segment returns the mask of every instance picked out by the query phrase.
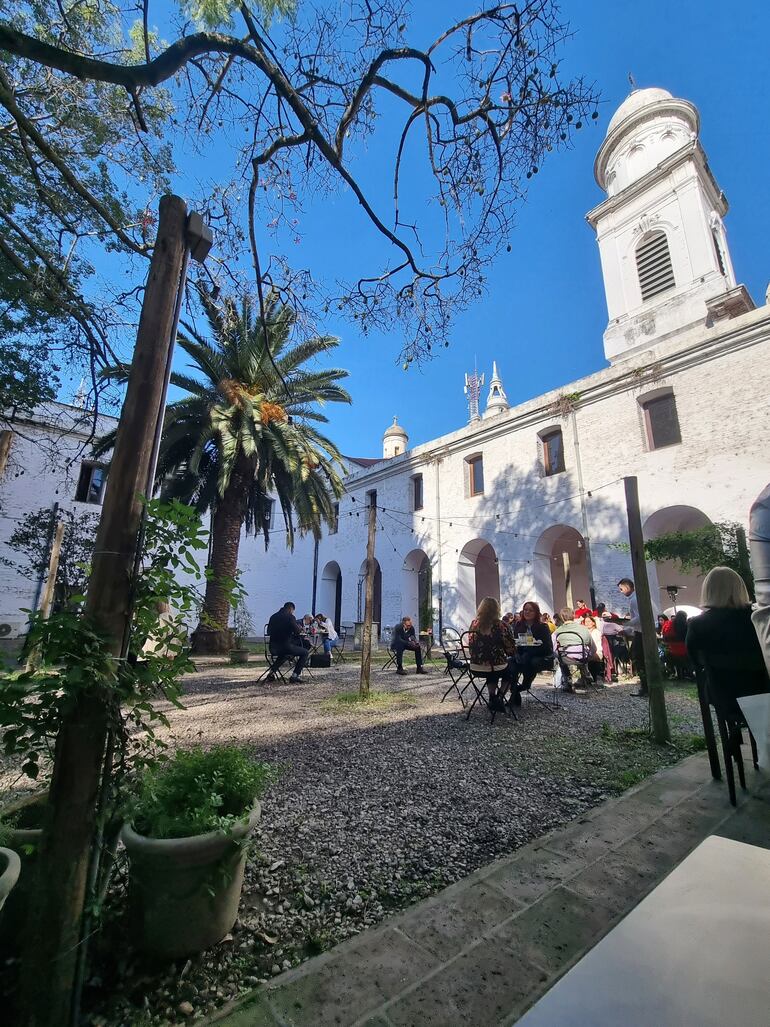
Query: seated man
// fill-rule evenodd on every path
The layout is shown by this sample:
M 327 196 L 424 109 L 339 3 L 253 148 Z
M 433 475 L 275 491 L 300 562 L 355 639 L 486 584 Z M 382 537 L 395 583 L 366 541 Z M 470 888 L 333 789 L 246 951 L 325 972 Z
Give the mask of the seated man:
M 339 647 L 340 643 L 339 637 L 332 621 L 326 615 L 319 613 L 315 617 L 318 627 L 323 635 L 323 647 L 325 653 L 331 653 L 332 648 Z
M 268 625 L 268 629 L 270 653 L 275 658 L 272 662 L 266 680 L 273 681 L 277 678 L 273 670 L 288 656 L 296 658 L 294 670 L 290 678 L 290 683 L 295 683 L 301 680 L 300 676 L 308 661 L 309 651 L 300 634 L 300 627 L 294 616 L 295 606 L 292 602 L 286 602 L 283 607 L 271 616 Z
M 586 669 L 595 681 L 602 672 L 603 664 L 590 631 L 581 623 L 575 621 L 575 612 L 570 608 L 565 607 L 560 612 L 561 624 L 557 628 L 554 636 L 556 643 L 557 656 L 562 673 L 564 691 L 573 691 L 570 667 L 584 662 L 584 657 L 587 653 Z
M 395 629 L 391 646 L 396 655 L 397 668 L 396 673 L 403 676 L 406 672 L 403 667 L 403 653 L 407 650 L 414 652 L 417 669 L 415 673 L 422 674 L 427 673 L 422 666 L 422 651 L 416 637 L 415 630 L 411 618 L 406 615 Z

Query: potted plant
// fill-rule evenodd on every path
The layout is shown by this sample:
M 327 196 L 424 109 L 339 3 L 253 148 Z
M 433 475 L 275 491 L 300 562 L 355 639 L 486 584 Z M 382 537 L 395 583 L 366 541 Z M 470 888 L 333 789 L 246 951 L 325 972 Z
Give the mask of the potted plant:
M 2 909 L 6 900 L 17 881 L 19 876 L 21 864 L 18 854 L 11 849 L 0 847 L 0 912 Z
M 18 939 L 28 914 L 29 906 L 37 875 L 37 854 L 42 836 L 42 825 L 48 793 L 40 791 L 26 796 L 3 809 L 0 821 L 0 853 L 4 856 L 8 851 L 15 858 L 7 861 L 3 872 L 3 864 L 0 859 L 0 872 L 3 876 L 0 886 L 0 908 L 5 901 L 5 908 L 0 921 L 0 950 L 6 953 L 17 951 Z M 4 877 L 13 865 L 17 866 L 13 885 L 21 872 L 21 877 L 12 895 L 2 887 L 9 878 Z
M 243 596 L 239 596 L 233 611 L 233 624 L 232 629 L 234 646 L 230 651 L 230 661 L 234 664 L 247 664 L 249 656 L 249 651 L 245 645 L 246 638 L 253 633 L 254 627 L 252 619 L 245 604 Z
M 218 943 L 232 928 L 237 916 L 248 841 L 260 818 L 261 808 L 258 800 L 272 776 L 270 766 L 255 762 L 239 748 L 222 746 L 205 751 L 200 748 L 181 750 L 159 767 L 146 769 L 140 782 L 131 817 L 121 834 L 130 862 L 130 904 L 137 944 L 150 954 L 169 959 L 187 956 Z

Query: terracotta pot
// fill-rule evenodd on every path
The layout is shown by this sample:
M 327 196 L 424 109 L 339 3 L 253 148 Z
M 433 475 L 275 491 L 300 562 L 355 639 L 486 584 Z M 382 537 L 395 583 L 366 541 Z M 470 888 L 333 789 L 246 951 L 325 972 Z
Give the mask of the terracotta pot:
M 146 952 L 162 958 L 174 959 L 191 955 L 218 943 L 232 928 L 237 917 L 247 852 L 245 843 L 260 819 L 262 809 L 256 801 L 247 821 L 236 824 L 230 835 L 218 832 L 177 839 L 156 839 L 137 834 L 129 824 L 120 832 L 130 860 L 130 905 L 136 944 Z
M 18 879 L 21 867 L 21 862 L 17 853 L 10 849 L 4 848 L 0 848 L 0 910 L 2 910 L 6 900 L 14 887 Z

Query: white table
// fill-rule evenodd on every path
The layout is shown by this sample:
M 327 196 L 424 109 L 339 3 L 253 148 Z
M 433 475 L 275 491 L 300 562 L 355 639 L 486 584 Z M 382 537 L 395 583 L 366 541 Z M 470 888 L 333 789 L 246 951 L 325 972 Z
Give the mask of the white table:
M 518 1021 L 517 1027 L 768 1027 L 770 1023 L 770 850 L 714 836 L 705 840 L 630 913 L 589 952 Z

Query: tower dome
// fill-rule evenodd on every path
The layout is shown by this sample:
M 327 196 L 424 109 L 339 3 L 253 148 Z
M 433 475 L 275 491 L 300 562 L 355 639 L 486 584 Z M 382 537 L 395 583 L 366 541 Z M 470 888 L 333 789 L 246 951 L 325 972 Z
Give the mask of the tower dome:
M 387 428 L 383 436 L 383 459 L 389 459 L 399 455 L 406 451 L 408 444 L 408 437 L 407 433 L 403 427 L 397 423 L 397 418 L 394 416 L 392 425 Z
M 605 139 L 597 155 L 594 169 L 597 183 L 612 197 L 660 165 L 662 161 L 698 137 L 699 117 L 696 108 L 686 100 L 675 98 L 667 89 L 652 87 L 633 90 L 619 107 L 609 122 Z
M 661 101 L 665 101 L 674 99 L 673 95 L 666 89 L 658 87 L 649 87 L 651 88 L 634 89 L 615 112 L 608 124 L 606 135 L 609 136 L 611 132 L 627 119 L 648 107 Z

